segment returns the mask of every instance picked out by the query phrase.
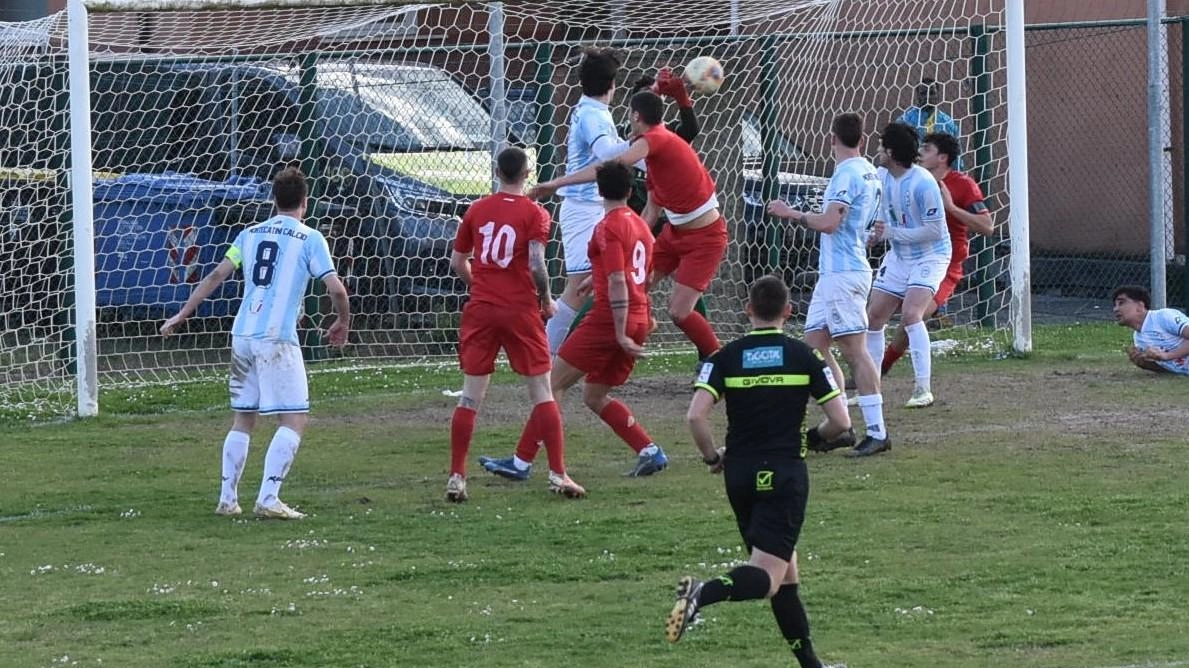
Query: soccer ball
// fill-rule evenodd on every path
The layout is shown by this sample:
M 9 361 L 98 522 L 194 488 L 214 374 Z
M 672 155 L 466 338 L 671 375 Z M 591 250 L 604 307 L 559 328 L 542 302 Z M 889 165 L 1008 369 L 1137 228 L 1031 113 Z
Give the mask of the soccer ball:
M 708 94 L 716 92 L 722 84 L 725 76 L 724 70 L 720 62 L 709 56 L 698 56 L 690 61 L 685 67 L 683 76 L 697 92 L 704 94 Z

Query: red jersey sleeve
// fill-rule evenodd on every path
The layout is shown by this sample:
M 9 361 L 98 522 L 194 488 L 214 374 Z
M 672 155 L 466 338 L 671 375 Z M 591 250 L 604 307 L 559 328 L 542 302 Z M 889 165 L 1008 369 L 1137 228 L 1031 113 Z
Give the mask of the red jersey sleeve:
M 600 247 L 603 267 L 607 275 L 625 270 L 624 243 L 624 232 L 621 220 L 617 217 L 613 218 L 608 217 L 599 226 L 603 228 Z
M 529 240 L 538 241 L 544 243 L 548 242 L 550 235 L 552 221 L 550 216 L 546 210 L 541 205 L 533 203 L 536 210 L 536 218 L 533 227 L 530 231 Z
M 460 224 L 454 243 L 454 251 L 468 254 L 473 252 L 474 248 L 474 236 L 471 232 L 471 219 L 468 212 L 464 217 Z
M 979 203 L 984 202 L 985 198 L 981 190 L 976 181 L 968 176 L 963 175 L 963 178 L 957 180 L 955 184 L 956 188 L 951 187 L 951 196 L 955 204 L 966 211 L 974 211 L 973 207 Z M 982 210 L 986 210 L 984 206 Z

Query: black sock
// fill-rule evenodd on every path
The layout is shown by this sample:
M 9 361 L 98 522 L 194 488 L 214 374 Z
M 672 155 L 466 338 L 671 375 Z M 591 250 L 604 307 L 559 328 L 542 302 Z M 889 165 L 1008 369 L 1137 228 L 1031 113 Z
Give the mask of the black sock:
M 771 579 L 765 570 L 751 565 L 744 565 L 736 568 L 729 573 L 710 580 L 704 584 L 698 600 L 698 607 L 702 607 L 726 600 L 737 601 L 760 599 L 764 598 L 769 590 Z
M 784 584 L 771 600 L 772 610 L 782 634 L 802 668 L 822 668 L 822 664 L 815 654 L 809 636 L 809 625 L 806 613 L 798 594 L 798 584 Z

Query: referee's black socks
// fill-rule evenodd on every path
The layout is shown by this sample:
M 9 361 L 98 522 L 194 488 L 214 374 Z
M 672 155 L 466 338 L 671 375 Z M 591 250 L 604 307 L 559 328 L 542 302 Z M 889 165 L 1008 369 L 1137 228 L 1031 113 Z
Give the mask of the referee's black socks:
M 798 661 L 801 668 L 822 668 L 822 664 L 815 654 L 809 636 L 809 625 L 806 613 L 798 594 L 798 584 L 784 584 L 771 600 L 771 607 L 782 634 Z
M 732 601 L 740 601 L 762 599 L 766 597 L 770 587 L 771 579 L 766 571 L 755 566 L 746 564 L 736 568 L 729 573 L 710 580 L 705 583 L 698 598 L 698 608 L 727 600 Z

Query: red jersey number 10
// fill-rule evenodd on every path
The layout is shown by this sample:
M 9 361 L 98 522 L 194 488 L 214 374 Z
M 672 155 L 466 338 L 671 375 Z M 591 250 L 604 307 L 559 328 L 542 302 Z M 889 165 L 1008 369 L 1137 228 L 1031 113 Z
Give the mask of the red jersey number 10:
M 495 264 L 502 268 L 507 268 L 513 259 L 516 236 L 516 230 L 511 226 L 502 224 L 497 231 L 495 222 L 489 222 L 478 228 L 483 237 L 480 258 L 480 262 L 484 264 Z

